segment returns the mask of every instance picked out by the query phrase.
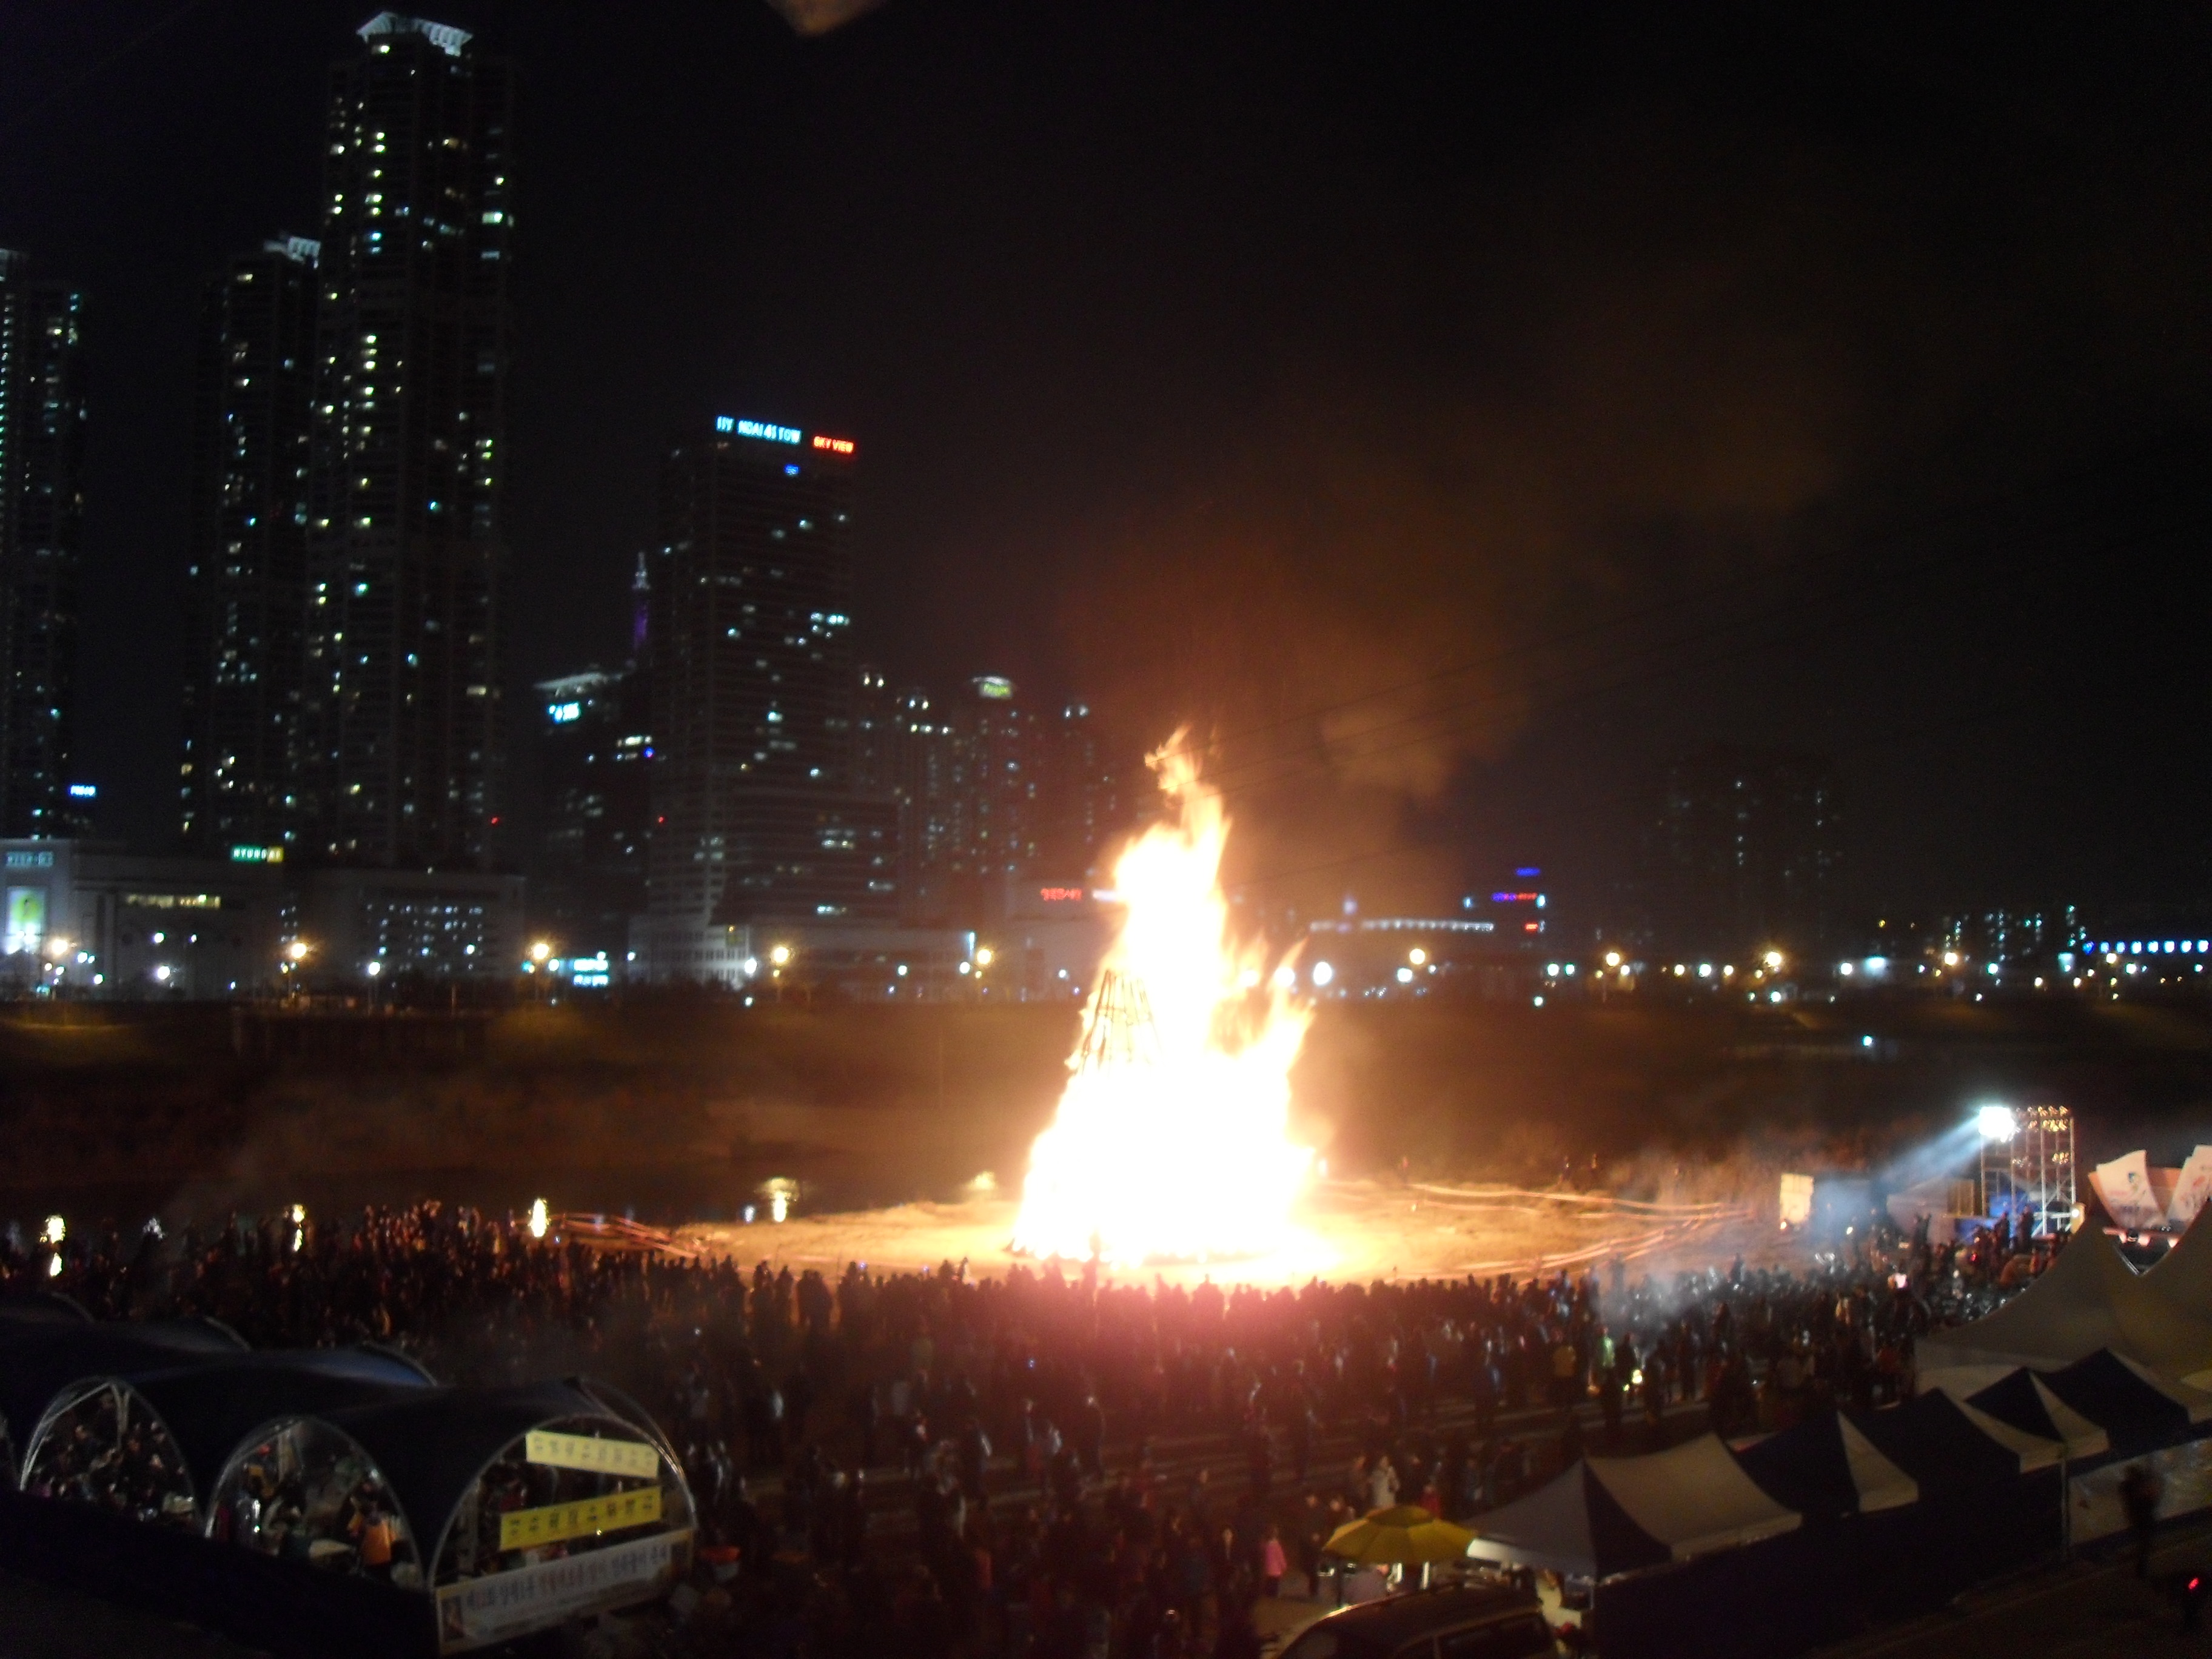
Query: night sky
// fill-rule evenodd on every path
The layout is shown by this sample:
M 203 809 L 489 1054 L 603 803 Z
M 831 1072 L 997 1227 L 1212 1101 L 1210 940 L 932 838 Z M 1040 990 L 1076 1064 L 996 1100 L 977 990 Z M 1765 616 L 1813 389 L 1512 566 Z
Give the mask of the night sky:
M 1008 672 L 1041 700 L 1081 693 L 1131 748 L 1189 720 L 1216 736 L 1245 840 L 1236 872 L 1270 901 L 1425 907 L 1504 865 L 1535 862 L 1595 909 L 1631 862 L 1651 769 L 1671 750 L 1718 739 L 1832 753 L 1846 790 L 1852 893 L 1868 917 L 2002 902 L 2212 905 L 2212 600 L 2208 324 L 2212 324 L 2212 21 L 2183 5 L 1653 7 L 894 1 L 835 33 L 803 40 L 759 0 L 588 7 L 535 0 L 434 9 L 522 65 L 508 650 L 517 738 L 528 728 L 531 679 L 621 656 L 630 559 L 653 533 L 657 454 L 676 431 L 720 410 L 854 436 L 867 483 L 857 623 L 866 653 L 904 682 Z M 103 787 L 102 830 L 156 846 L 173 824 L 187 423 L 196 295 L 225 255 L 278 232 L 316 233 L 324 72 L 374 7 L 258 0 L 14 0 L 0 14 L 0 240 L 88 291 L 94 419 L 79 775 Z

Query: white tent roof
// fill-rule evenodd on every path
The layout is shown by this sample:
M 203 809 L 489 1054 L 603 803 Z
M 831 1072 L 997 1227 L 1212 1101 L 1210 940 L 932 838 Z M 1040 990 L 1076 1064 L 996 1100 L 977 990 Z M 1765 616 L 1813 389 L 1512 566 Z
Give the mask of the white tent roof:
M 1923 1339 L 1919 1351 L 1923 1370 L 1936 1373 L 1960 1366 L 1996 1364 L 2056 1369 L 2106 1348 L 2171 1376 L 2186 1377 L 2212 1366 L 2212 1321 L 2184 1310 L 2133 1271 L 2105 1232 L 2091 1227 L 2075 1234 L 2045 1272 L 2020 1295 L 1980 1321 Z
M 2106 1431 L 2074 1409 L 2049 1389 L 2032 1370 L 2028 1376 L 2037 1400 L 2070 1458 L 2097 1455 L 2109 1449 L 2110 1443 Z M 1922 1392 L 1942 1391 L 1979 1420 L 1988 1415 L 1969 1404 L 1972 1396 L 2023 1367 L 1970 1366 L 1929 1374 L 1919 1380 Z
M 1919 1500 L 1918 1484 L 1873 1445 L 1850 1421 L 1838 1413 L 1836 1419 L 1849 1470 L 1859 1496 L 1859 1511 L 1863 1514 L 1905 1506 Z
M 1599 1530 L 1593 1526 L 1587 1481 L 1601 1486 L 1650 1545 L 1647 1558 L 1681 1560 L 1795 1530 L 1802 1517 L 1772 1500 L 1746 1474 L 1723 1442 L 1711 1435 L 1646 1457 L 1588 1458 L 1534 1493 L 1474 1520 L 1470 1555 L 1595 1577 L 1619 1570 L 1600 1547 Z
M 2212 1206 L 2208 1206 L 2160 1261 L 2143 1275 L 2143 1283 L 2178 1311 L 2201 1319 L 2212 1320 Z
M 2153 1369 L 2123 1354 L 2114 1354 L 2118 1360 L 2142 1381 L 2185 1408 L 2191 1425 L 2212 1420 L 2212 1393 L 2199 1384 L 2160 1375 Z
M 2028 1473 L 2058 1465 L 2066 1453 L 2063 1442 L 2032 1434 L 2016 1428 L 1963 1401 L 1954 1402 L 1976 1428 L 2016 1455 L 2021 1473 Z
M 1640 1528 L 1666 1545 L 1677 1560 L 1796 1529 L 1802 1517 L 1773 1501 L 1751 1480 L 1718 1436 L 1710 1434 L 1647 1457 L 1589 1459 L 1591 1471 Z
M 1585 1492 L 1585 1466 L 1578 1462 L 1538 1490 L 1468 1522 L 1476 1535 L 1469 1547 L 1469 1556 L 1586 1577 L 1598 1577 L 1598 1553 Z

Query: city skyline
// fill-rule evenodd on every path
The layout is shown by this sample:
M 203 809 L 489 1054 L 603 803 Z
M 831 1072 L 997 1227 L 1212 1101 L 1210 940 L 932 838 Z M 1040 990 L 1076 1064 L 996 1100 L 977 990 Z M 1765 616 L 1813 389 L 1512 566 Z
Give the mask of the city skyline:
M 1268 35 L 1284 69 L 1207 103 L 1239 31 L 1173 30 L 1141 7 L 1115 26 L 887 8 L 820 40 L 795 40 L 766 9 L 660 14 L 586 55 L 580 13 L 514 19 L 464 4 L 439 14 L 528 70 L 529 196 L 517 240 L 519 372 L 507 693 L 619 650 L 631 550 L 650 540 L 654 450 L 708 410 L 747 408 L 870 434 L 868 533 L 856 554 L 858 651 L 898 683 L 955 686 L 982 669 L 1091 705 L 1121 750 L 1160 742 L 1180 718 L 1230 733 L 1250 866 L 1314 907 L 1328 888 L 1448 895 L 1462 871 L 1536 854 L 1593 887 L 1624 878 L 1644 777 L 1708 741 L 1831 755 L 1852 803 L 1847 902 L 1854 910 L 2064 896 L 2100 903 L 2202 901 L 2212 868 L 2185 739 L 2200 711 L 2184 635 L 2203 415 L 2185 325 L 2155 350 L 2141 331 L 2185 248 L 2124 167 L 2101 210 L 2143 285 L 2134 300 L 2087 287 L 2070 264 L 2081 200 L 1969 145 L 1963 118 L 1912 80 L 1877 72 L 1881 106 L 1837 41 L 1808 23 L 1746 43 L 1693 16 L 1645 23 L 1602 48 L 1582 18 L 1508 24 L 1412 14 L 1370 41 L 1346 21 L 1300 12 Z M 0 234 L 88 297 L 92 398 L 87 762 L 106 830 L 143 842 L 177 810 L 165 685 L 177 684 L 188 491 L 158 433 L 177 428 L 194 295 L 224 261 L 288 228 L 313 229 L 323 77 L 363 18 L 337 8 L 197 22 L 40 112 L 15 148 L 62 170 Z M 2081 58 L 2132 73 L 2172 168 L 2202 166 L 2202 131 L 2156 70 L 2158 25 L 2142 18 L 2085 44 L 2056 22 L 2005 33 L 2060 131 L 2095 134 L 2106 110 Z M 1061 126 L 1036 130 L 1069 207 L 1119 231 L 1060 243 L 1022 161 L 1023 86 L 1057 96 L 1081 62 L 1106 66 Z M 1708 214 L 1709 275 L 1623 216 L 1618 131 L 1644 109 L 1664 115 L 1633 179 L 1657 213 Z M 1285 121 L 1370 133 L 1281 197 L 1254 169 Z M 125 151 L 85 126 L 130 95 L 135 167 L 192 167 L 192 212 L 114 182 Z M 1454 335 L 1403 272 L 1425 223 L 1462 258 Z M 603 71 L 665 88 L 635 133 L 588 116 L 578 90 Z M 37 21 L 1 82 L 102 48 L 93 23 Z M 1632 427 L 1675 434 L 1671 452 L 1629 444 L 1598 411 L 1616 391 Z M 132 256 L 71 202 L 130 203 Z M 904 191 L 972 235 L 937 234 L 892 210 Z M 1230 199 L 1257 203 L 1233 234 L 1183 235 Z M 2008 236 L 2051 253 L 2033 281 L 1991 252 Z M 1132 276 L 1148 259 L 1189 297 L 1180 310 Z M 1963 76 L 1953 38 L 1922 33 L 1913 51 Z M 1887 135 L 1831 166 L 1820 134 Z M 937 147 L 896 138 L 914 110 L 933 110 Z M 1349 294 L 1374 298 L 1372 333 L 1346 329 Z M 1344 224 L 1363 225 L 1371 257 L 1336 252 Z M 1636 58 L 1655 46 L 1675 68 L 1663 86 Z M 887 74 L 898 91 L 878 110 L 859 90 Z M 1815 228 L 1791 202 L 1847 204 Z M 1448 140 L 1425 168 L 1398 145 Z M 1133 148 L 1085 160 L 1109 131 Z

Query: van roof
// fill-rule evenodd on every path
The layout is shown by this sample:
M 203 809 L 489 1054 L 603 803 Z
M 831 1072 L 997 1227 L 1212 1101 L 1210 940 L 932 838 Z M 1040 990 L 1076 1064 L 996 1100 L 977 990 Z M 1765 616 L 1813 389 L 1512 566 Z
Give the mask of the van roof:
M 1531 1592 L 1508 1585 L 1454 1586 L 1403 1593 L 1340 1609 L 1315 1622 L 1308 1630 L 1325 1628 L 1344 1638 L 1348 1648 L 1388 1655 L 1403 1643 L 1426 1634 L 1455 1628 L 1486 1615 L 1540 1611 L 1540 1605 Z

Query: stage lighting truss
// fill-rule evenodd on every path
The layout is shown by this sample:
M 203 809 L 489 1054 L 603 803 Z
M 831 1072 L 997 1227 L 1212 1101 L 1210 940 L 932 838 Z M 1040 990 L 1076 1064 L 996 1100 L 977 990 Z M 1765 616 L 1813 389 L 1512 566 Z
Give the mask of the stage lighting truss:
M 2002 1139 L 1985 1135 L 1982 1142 L 1981 1172 L 1981 1213 L 1993 1219 L 2003 1216 L 2030 1219 L 2033 1237 L 2044 1237 L 2070 1230 L 2077 1204 L 2075 1121 L 2069 1109 L 2063 1105 L 2042 1104 L 2016 1109 L 2013 1133 Z

